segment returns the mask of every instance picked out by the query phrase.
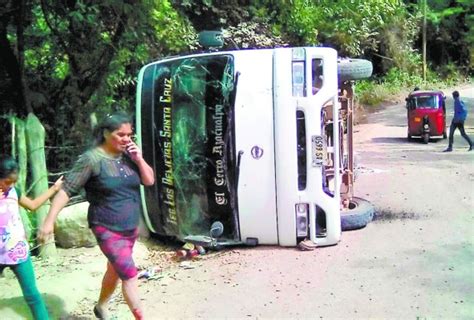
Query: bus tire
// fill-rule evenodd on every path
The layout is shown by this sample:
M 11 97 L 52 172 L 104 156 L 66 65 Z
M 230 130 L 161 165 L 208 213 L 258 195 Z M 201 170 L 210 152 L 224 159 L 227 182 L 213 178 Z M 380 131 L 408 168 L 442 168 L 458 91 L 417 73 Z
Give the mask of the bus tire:
M 351 80 L 357 80 L 369 78 L 372 74 L 373 68 L 372 62 L 364 59 L 343 59 L 338 61 L 338 78 L 339 83 Z
M 375 210 L 373 205 L 368 201 L 364 199 L 356 197 L 353 197 L 350 202 L 348 210 L 341 211 L 341 230 L 346 231 L 359 229 L 365 227 L 373 219 Z

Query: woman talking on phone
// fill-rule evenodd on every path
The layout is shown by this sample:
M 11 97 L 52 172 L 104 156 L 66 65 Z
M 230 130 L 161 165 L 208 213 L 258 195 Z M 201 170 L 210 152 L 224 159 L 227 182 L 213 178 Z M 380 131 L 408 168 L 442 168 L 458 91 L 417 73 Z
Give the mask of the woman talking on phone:
M 135 319 L 143 319 L 143 312 L 138 293 L 137 270 L 132 257 L 133 246 L 138 236 L 138 226 L 140 211 L 140 199 L 139 190 L 140 184 L 147 186 L 154 184 L 154 173 L 152 169 L 143 158 L 141 150 L 132 139 L 133 134 L 131 119 L 124 113 L 116 113 L 105 118 L 95 129 L 95 145 L 79 157 L 72 170 L 66 177 L 62 188 L 53 199 L 48 215 L 40 231 L 40 238 L 46 242 L 54 230 L 54 222 L 61 209 L 67 204 L 71 196 L 78 193 L 81 189 L 85 189 L 87 199 L 90 204 L 88 211 L 88 222 L 101 250 L 107 258 L 107 269 L 103 278 L 98 302 L 93 308 L 94 315 L 100 319 L 107 319 L 107 304 L 120 280 L 122 281 L 122 293 Z

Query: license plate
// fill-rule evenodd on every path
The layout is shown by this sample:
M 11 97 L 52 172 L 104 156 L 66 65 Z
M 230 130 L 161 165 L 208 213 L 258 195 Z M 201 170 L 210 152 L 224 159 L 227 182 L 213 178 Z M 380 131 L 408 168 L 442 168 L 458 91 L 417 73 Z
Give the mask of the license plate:
M 323 165 L 324 155 L 324 140 L 322 136 L 318 135 L 313 135 L 312 138 L 312 162 L 313 166 L 321 166 Z

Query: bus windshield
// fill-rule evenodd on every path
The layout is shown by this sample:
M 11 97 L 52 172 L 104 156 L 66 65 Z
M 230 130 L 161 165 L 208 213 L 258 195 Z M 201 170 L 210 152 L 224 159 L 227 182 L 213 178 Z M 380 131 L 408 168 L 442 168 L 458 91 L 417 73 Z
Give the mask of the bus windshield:
M 146 160 L 153 164 L 157 179 L 154 187 L 145 192 L 148 215 L 160 234 L 182 237 L 189 235 L 208 234 L 210 226 L 215 220 L 224 223 L 224 236 L 234 239 L 236 227 L 235 212 L 235 157 L 233 131 L 234 64 L 232 55 L 211 55 L 203 57 L 189 57 L 150 65 L 143 70 L 141 98 L 142 147 Z

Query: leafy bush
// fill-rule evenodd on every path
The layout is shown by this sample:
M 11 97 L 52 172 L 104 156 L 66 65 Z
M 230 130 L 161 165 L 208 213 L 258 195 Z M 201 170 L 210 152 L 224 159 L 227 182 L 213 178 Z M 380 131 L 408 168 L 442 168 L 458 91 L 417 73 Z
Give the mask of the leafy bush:
M 427 72 L 426 82 L 424 82 L 421 73 L 412 73 L 396 68 L 391 68 L 388 72 L 385 77 L 379 79 L 365 80 L 358 82 L 355 87 L 356 98 L 358 103 L 363 105 L 374 106 L 413 89 L 415 87 L 428 90 L 442 90 L 459 84 L 468 81 L 454 64 L 449 64 L 435 71 L 428 69 Z
M 243 22 L 234 27 L 231 26 L 223 30 L 226 41 L 232 40 L 239 48 L 270 48 L 288 45 L 279 36 L 275 35 L 267 24 L 259 22 Z
M 356 100 L 359 104 L 373 106 L 377 105 L 384 101 L 385 98 L 389 95 L 389 91 L 387 86 L 379 84 L 375 82 L 367 80 L 362 80 L 356 84 L 355 88 L 355 92 Z
M 448 63 L 448 64 L 440 66 L 437 70 L 439 76 L 447 86 L 452 86 L 462 81 L 466 81 L 467 80 L 465 76 L 466 75 L 463 75 L 458 66 L 457 66 L 453 63 Z
M 407 71 L 395 68 L 391 68 L 388 72 L 384 79 L 384 83 L 390 85 L 393 90 L 398 90 L 402 88 L 419 86 L 423 81 L 422 74 L 414 73 L 410 73 Z

